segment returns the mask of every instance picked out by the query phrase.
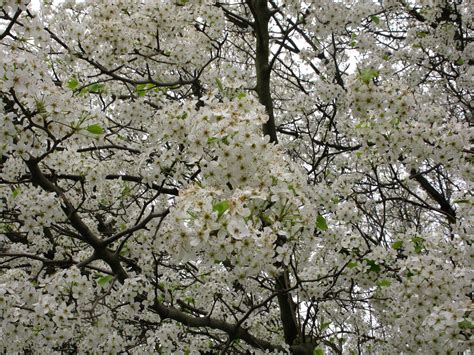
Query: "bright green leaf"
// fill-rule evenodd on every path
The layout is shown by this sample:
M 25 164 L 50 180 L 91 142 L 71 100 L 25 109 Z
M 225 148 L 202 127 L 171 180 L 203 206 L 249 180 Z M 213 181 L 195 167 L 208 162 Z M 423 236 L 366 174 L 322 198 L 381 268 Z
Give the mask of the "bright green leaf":
M 313 355 L 322 355 L 324 354 L 322 349 L 320 348 L 315 348 L 313 351 Z
M 85 129 L 90 133 L 99 135 L 104 133 L 104 130 L 100 125 L 96 124 L 92 124 L 94 125 L 90 125 Z
M 15 198 L 20 194 L 21 190 L 21 188 L 19 187 L 15 189 L 12 191 L 13 198 Z
M 237 97 L 239 100 L 244 98 L 246 97 L 246 93 L 244 92 L 239 92 L 237 95 Z
M 155 87 L 155 85 L 150 83 L 146 84 L 138 84 L 136 87 L 136 91 L 138 96 L 142 97 L 146 95 L 147 92 Z
M 74 90 L 79 86 L 79 82 L 76 77 L 72 77 L 67 83 L 68 84 L 66 84 L 69 89 Z
M 420 237 L 416 236 L 411 239 L 412 243 L 413 241 L 415 253 L 420 254 L 421 254 L 424 248 L 423 243 L 424 239 Z
M 374 15 L 372 17 L 371 15 L 371 19 L 377 26 L 380 22 L 380 18 L 378 16 Z
M 113 280 L 114 276 L 110 275 L 106 275 L 106 276 L 99 277 L 97 280 L 97 284 L 101 286 L 103 286 L 107 284 Z
M 377 284 L 379 287 L 387 287 L 391 285 L 391 281 L 387 279 L 385 279 L 378 281 Z
M 391 247 L 393 250 L 397 250 L 402 248 L 403 246 L 403 242 L 402 240 L 398 240 L 393 243 L 392 243 Z
M 318 214 L 316 222 L 316 225 L 317 229 L 324 231 L 328 230 L 328 227 L 326 219 L 322 216 L 323 215 Z
M 215 142 L 219 140 L 219 138 L 215 137 L 208 137 L 208 138 L 207 142 L 210 143 L 211 143 Z
M 370 83 L 372 79 L 376 78 L 379 74 L 379 71 L 371 68 L 366 68 L 359 71 L 359 77 L 365 84 L 369 84 Z
M 100 83 L 95 83 L 90 85 L 85 88 L 88 92 L 95 93 L 100 93 L 104 91 L 105 85 Z
M 352 261 L 348 263 L 347 266 L 347 267 L 351 269 L 357 267 L 358 263 L 354 261 Z
M 146 90 L 146 84 L 140 84 L 136 86 L 136 91 L 138 96 L 142 97 L 145 96 L 147 91 Z
M 225 211 L 229 209 L 230 205 L 229 201 L 223 200 L 225 201 L 218 202 L 213 204 L 213 211 L 218 213 L 218 218 L 222 216 L 225 212 Z

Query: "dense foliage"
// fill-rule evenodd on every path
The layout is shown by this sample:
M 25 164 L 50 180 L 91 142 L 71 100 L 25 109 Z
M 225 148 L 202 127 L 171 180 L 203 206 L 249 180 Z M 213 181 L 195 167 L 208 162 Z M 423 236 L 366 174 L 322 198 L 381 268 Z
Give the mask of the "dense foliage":
M 473 14 L 470 1 L 424 0 L 342 1 L 254 0 L 238 1 L 160 0 L 69 0 L 32 6 L 28 0 L 0 0 L 0 353 L 32 353 L 200 353 L 287 352 L 303 354 L 344 353 L 440 353 L 464 351 L 472 347 L 473 317 L 472 293 L 473 157 L 472 143 L 474 52 Z

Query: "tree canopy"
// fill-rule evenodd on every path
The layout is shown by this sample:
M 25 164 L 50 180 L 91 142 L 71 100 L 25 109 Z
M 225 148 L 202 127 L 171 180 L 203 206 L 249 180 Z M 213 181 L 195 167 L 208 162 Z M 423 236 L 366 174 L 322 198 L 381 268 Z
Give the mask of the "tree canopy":
M 26 0 L 0 0 L 0 353 L 161 353 L 207 354 L 280 352 L 298 354 L 335 354 L 454 353 L 473 348 L 474 311 L 472 302 L 473 152 L 474 25 L 471 1 L 425 0 L 308 1 L 252 0 L 87 0 L 43 1 L 35 7 Z

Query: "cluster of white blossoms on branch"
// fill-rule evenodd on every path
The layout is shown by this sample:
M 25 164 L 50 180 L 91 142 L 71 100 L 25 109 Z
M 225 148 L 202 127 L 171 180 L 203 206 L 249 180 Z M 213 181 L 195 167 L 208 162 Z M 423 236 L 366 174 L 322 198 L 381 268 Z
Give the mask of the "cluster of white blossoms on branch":
M 316 204 L 305 185 L 304 177 L 295 165 L 285 158 L 280 148 L 272 144 L 258 133 L 259 126 L 268 119 L 255 99 L 242 93 L 239 97 L 231 101 L 220 102 L 215 99 L 207 100 L 205 106 L 197 111 L 193 102 L 185 106 L 175 104 L 164 111 L 160 137 L 176 147 L 172 150 L 173 172 L 180 171 L 180 165 L 196 164 L 202 178 L 182 189 L 178 197 L 171 208 L 169 216 L 165 223 L 165 234 L 154 241 L 153 252 L 168 251 L 177 261 L 190 260 L 199 255 L 201 263 L 217 263 L 225 261 L 241 273 L 240 277 L 254 275 L 265 270 L 276 272 L 275 263 L 288 264 L 290 254 L 298 247 L 299 241 L 313 236 L 318 210 L 309 206 Z M 165 155 L 169 158 L 170 150 L 162 153 L 157 152 L 157 166 L 159 171 L 164 171 Z M 149 184 L 158 183 L 151 174 L 146 180 Z

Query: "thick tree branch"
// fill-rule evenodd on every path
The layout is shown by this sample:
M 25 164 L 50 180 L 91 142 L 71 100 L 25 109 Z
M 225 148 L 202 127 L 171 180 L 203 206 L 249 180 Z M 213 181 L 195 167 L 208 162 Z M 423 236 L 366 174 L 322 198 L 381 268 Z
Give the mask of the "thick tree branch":
M 235 338 L 241 339 L 250 345 L 258 349 L 274 351 L 283 351 L 284 349 L 280 346 L 271 343 L 265 340 L 257 338 L 251 334 L 245 329 L 224 321 L 210 317 L 195 317 L 185 313 L 172 306 L 166 306 L 163 304 L 157 302 L 151 306 L 151 309 L 158 313 L 163 319 L 172 319 L 188 327 L 208 327 L 214 329 L 223 331 Z
M 56 193 L 62 202 L 61 207 L 72 226 L 76 229 L 86 242 L 94 248 L 97 257 L 105 261 L 117 276 L 120 282 L 122 282 L 127 278 L 127 274 L 120 263 L 119 258 L 106 248 L 98 237 L 94 235 L 87 225 L 83 221 L 72 204 L 67 198 L 62 190 L 48 179 L 42 172 L 38 165 L 38 162 L 34 159 L 30 159 L 25 162 L 31 174 L 32 182 L 36 184 L 46 191 Z
M 246 0 L 255 20 L 253 25 L 256 37 L 256 53 L 255 62 L 257 78 L 257 85 L 256 89 L 260 103 L 265 106 L 269 119 L 263 126 L 263 134 L 270 136 L 270 142 L 274 143 L 278 142 L 275 123 L 273 104 L 270 87 L 271 67 L 269 61 L 270 48 L 269 47 L 269 22 L 272 12 L 270 11 L 266 0 Z
M 432 185 L 422 174 L 413 169 L 412 168 L 410 177 L 418 182 L 424 191 L 425 190 L 428 194 L 428 195 L 438 203 L 440 207 L 441 211 L 443 211 L 447 218 L 449 222 L 453 224 L 456 223 L 456 214 L 453 208 L 445 197 L 435 189 Z
M 7 26 L 2 34 L 0 34 L 0 40 L 1 40 L 11 33 L 10 32 L 13 26 L 19 17 L 22 12 L 22 10 L 18 8 L 14 15 L 11 19 L 10 23 Z

